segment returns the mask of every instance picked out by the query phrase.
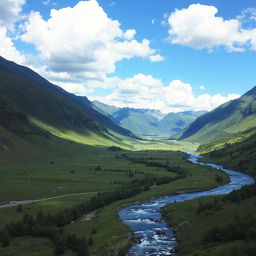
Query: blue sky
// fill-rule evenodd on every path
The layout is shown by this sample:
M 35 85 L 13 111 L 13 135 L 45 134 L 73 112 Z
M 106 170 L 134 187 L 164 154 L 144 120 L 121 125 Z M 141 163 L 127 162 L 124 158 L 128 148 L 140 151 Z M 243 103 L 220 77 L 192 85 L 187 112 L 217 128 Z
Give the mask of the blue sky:
M 73 93 L 86 96 L 92 100 L 96 99 L 111 105 L 159 109 L 163 112 L 189 110 L 213 109 L 222 103 L 235 98 L 247 91 L 255 85 L 256 75 L 256 5 L 255 0 L 240 0 L 236 1 L 226 0 L 201 0 L 196 1 L 190 0 L 96 0 L 85 1 L 67 0 L 1 0 L 0 7 L 0 55 L 6 58 L 30 67 L 54 83 Z

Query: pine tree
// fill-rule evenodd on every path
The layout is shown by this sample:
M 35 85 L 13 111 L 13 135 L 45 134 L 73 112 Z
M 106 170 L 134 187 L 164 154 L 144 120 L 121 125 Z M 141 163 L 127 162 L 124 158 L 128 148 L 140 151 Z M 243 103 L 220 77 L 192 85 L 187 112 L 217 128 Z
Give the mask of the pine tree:
M 83 237 L 84 238 L 80 238 L 79 241 L 79 248 L 77 256 L 87 256 L 89 255 L 88 250 L 87 240 Z
M 1 235 L 2 245 L 4 247 L 6 247 L 10 245 L 10 235 L 8 229 L 4 229 Z
M 55 254 L 58 255 L 64 254 L 65 251 L 67 247 L 66 243 L 66 239 L 64 235 L 61 235 L 57 240 L 55 246 Z
M 19 204 L 17 208 L 17 212 L 22 212 L 23 210 L 23 208 L 21 204 Z
M 89 247 L 90 246 L 93 245 L 93 240 L 91 236 L 90 235 L 88 242 Z

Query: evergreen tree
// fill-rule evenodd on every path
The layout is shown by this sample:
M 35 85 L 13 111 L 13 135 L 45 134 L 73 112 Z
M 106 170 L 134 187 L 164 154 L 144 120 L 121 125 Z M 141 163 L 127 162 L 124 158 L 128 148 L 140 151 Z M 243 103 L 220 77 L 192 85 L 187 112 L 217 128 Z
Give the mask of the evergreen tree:
M 84 238 L 80 238 L 79 241 L 79 248 L 77 256 L 87 256 L 89 255 L 88 250 L 87 240 L 83 237 Z
M 4 229 L 1 235 L 2 245 L 4 247 L 6 247 L 10 245 L 10 235 L 8 229 Z
M 17 208 L 17 212 L 22 212 L 23 210 L 23 208 L 21 204 L 19 204 Z
M 45 222 L 45 217 L 42 211 L 40 210 L 39 210 L 36 217 L 36 222 L 41 225 L 43 225 Z
M 90 235 L 88 242 L 89 247 L 90 246 L 93 245 L 93 240 L 91 236 Z
M 66 239 L 64 235 L 62 235 L 59 237 L 58 238 L 55 244 L 55 254 L 58 255 L 64 254 L 65 251 L 67 247 L 66 243 Z

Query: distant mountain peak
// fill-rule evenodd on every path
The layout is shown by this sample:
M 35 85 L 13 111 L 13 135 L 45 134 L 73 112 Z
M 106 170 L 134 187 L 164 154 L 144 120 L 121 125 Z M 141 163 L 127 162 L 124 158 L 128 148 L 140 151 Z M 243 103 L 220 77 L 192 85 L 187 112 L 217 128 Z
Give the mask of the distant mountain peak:
M 126 128 L 141 136 L 163 136 L 169 138 L 173 134 L 179 132 L 192 122 L 199 116 L 205 113 L 207 111 L 186 111 L 177 113 L 173 113 L 163 114 L 160 110 L 139 108 L 138 109 L 129 107 L 119 108 L 107 105 L 103 103 L 94 101 L 93 103 L 104 112 L 119 124 L 125 128 Z

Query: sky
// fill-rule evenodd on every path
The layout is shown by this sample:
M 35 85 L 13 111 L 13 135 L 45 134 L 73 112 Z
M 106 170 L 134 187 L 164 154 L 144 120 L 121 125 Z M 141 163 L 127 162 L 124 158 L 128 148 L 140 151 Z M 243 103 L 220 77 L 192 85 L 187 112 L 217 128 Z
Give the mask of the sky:
M 240 96 L 256 85 L 256 0 L 103 0 L 78 1 L 74 0 L 0 0 L 0 56 L 31 68 L 53 83 L 74 94 L 119 107 L 143 108 L 158 109 L 165 113 L 192 110 L 211 110 L 223 103 Z

